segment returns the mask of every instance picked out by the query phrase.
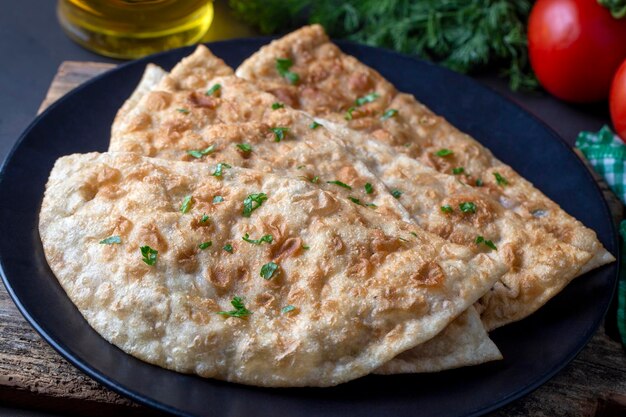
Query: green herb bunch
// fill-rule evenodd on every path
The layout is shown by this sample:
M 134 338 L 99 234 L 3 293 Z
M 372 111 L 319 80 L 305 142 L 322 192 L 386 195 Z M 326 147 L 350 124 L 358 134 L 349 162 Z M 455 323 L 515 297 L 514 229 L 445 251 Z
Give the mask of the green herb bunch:
M 340 2 L 329 0 L 229 0 L 236 16 L 256 27 L 263 33 L 282 33 L 308 23 L 321 23 L 332 38 L 340 38 L 391 49 L 440 63 L 454 70 L 465 73 L 488 67 L 500 68 L 508 79 L 511 89 L 531 89 L 537 87 L 537 82 L 530 68 L 527 49 L 526 24 L 533 0 L 347 0 Z

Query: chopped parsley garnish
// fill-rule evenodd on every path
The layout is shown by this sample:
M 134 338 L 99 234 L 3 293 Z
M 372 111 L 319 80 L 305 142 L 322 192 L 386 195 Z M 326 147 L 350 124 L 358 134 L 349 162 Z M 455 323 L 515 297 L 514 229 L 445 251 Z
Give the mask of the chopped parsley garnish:
M 268 199 L 267 195 L 264 193 L 258 193 L 254 194 L 251 194 L 246 197 L 243 202 L 243 210 L 242 215 L 245 217 L 250 217 L 251 213 L 262 205 L 262 203 Z
M 180 212 L 184 214 L 185 213 L 187 213 L 190 209 L 192 205 L 193 196 L 191 195 L 187 195 L 183 200 L 180 207 Z
M 227 316 L 232 317 L 242 318 L 252 314 L 254 314 L 246 308 L 241 297 L 236 296 L 232 299 L 231 303 L 235 310 L 229 311 L 220 311 L 216 313 Z
M 484 184 L 482 180 L 483 179 L 477 179 L 475 185 L 479 187 L 482 187 Z
M 409 233 L 415 237 L 418 237 L 417 233 L 413 232 L 411 232 Z
M 264 235 L 259 239 L 254 240 L 249 238 L 249 234 L 247 233 L 241 238 L 246 242 L 254 244 L 259 245 L 264 242 L 270 244 L 273 242 L 273 236 L 269 234 L 265 235 Z
M 364 203 L 362 202 L 357 198 L 350 196 L 347 198 L 354 203 L 365 207 L 369 207 L 376 208 L 377 206 L 376 204 L 370 203 Z
M 224 199 L 223 197 L 218 195 L 219 196 L 214 196 L 213 200 L 211 201 L 215 204 L 216 204 L 220 203 L 224 201 Z
M 278 269 L 278 265 L 275 263 L 270 261 L 270 262 L 262 266 L 261 270 L 260 271 L 260 276 L 264 278 L 266 280 L 270 280 Z
M 309 128 L 313 129 L 317 129 L 316 128 L 322 125 L 315 121 L 313 121 L 309 126 Z
M 179 112 L 183 114 L 188 114 L 191 112 L 187 109 L 183 108 L 177 108 L 179 109 L 175 109 Z
M 221 89 L 221 84 L 217 83 L 219 84 L 215 84 L 205 93 L 207 96 L 218 95 L 215 93 L 219 93 Z
M 252 149 L 251 145 L 245 143 L 241 143 L 236 145 L 236 147 L 242 151 L 244 153 L 249 153 L 253 150 Z
M 296 169 L 300 170 L 306 167 L 304 166 L 306 165 L 300 165 L 296 167 L 298 168 Z
M 212 241 L 206 241 L 208 242 L 204 242 L 198 245 L 199 249 L 203 250 L 208 248 L 208 247 L 212 246 Z
M 403 192 L 397 189 L 395 189 L 391 191 L 392 196 L 398 200 L 403 193 Z
M 360 97 L 355 100 L 355 104 L 359 107 L 372 102 L 381 96 L 377 92 L 373 92 L 361 97 Z
M 288 313 L 295 310 L 296 308 L 292 305 L 287 305 L 281 309 L 281 311 L 283 314 Z
M 449 213 L 453 212 L 453 208 L 449 205 L 443 205 L 445 206 L 441 206 L 440 208 L 443 213 Z
M 349 190 L 352 190 L 352 187 L 349 185 L 337 180 L 333 180 L 335 181 L 327 181 L 327 183 L 337 185 L 341 187 L 345 188 Z
M 303 244 L 301 247 L 303 250 L 309 250 L 310 248 L 310 246 L 306 245 Z
M 454 154 L 455 153 L 451 150 L 446 148 L 443 148 L 441 149 L 435 153 L 437 155 L 435 156 L 444 157 L 449 156 Z
M 227 244 L 223 246 L 223 250 L 224 250 L 230 253 L 233 253 L 233 246 L 231 244 Z
M 460 203 L 459 206 L 460 210 L 465 213 L 475 213 L 476 211 L 476 205 L 472 202 L 462 202 L 464 203 Z
M 373 187 L 370 183 L 366 183 L 364 187 L 367 194 L 372 194 L 373 192 Z
M 203 215 L 200 220 L 200 223 L 205 223 L 209 220 L 209 216 L 207 214 L 203 214 Z
M 299 74 L 295 73 L 288 70 L 293 66 L 292 60 L 287 58 L 276 58 L 276 69 L 279 74 L 286 79 L 290 84 L 294 85 L 298 83 L 299 79 Z
M 212 175 L 216 177 L 222 177 L 224 167 L 225 168 L 231 168 L 231 166 L 229 164 L 225 163 L 218 163 Z
M 142 260 L 148 265 L 152 266 L 156 263 L 158 255 L 158 251 L 154 249 L 153 250 L 150 246 L 146 245 L 146 246 L 139 247 L 143 258 Z
M 346 112 L 345 117 L 344 115 L 345 120 L 347 120 L 349 121 L 353 119 L 353 114 L 352 114 L 355 109 L 356 111 L 356 108 L 354 107 L 350 107 Z
M 464 167 L 457 167 L 452 169 L 452 173 L 455 175 L 459 175 L 464 173 L 465 172 Z
M 387 109 L 383 114 L 380 119 L 384 121 L 385 120 L 389 119 L 396 116 L 398 114 L 398 110 L 396 109 Z
M 111 236 L 101 241 L 98 243 L 103 244 L 108 244 L 106 245 L 115 244 L 121 244 L 121 237 L 119 236 Z
M 271 107 L 272 107 L 273 110 L 278 110 L 276 109 L 284 108 L 284 104 L 279 102 L 274 102 Z
M 508 181 L 498 173 L 497 172 L 493 172 L 493 174 L 496 180 L 497 184 L 503 186 L 508 185 Z
M 486 240 L 483 236 L 477 236 L 475 240 L 475 242 L 477 245 L 482 243 L 486 245 L 488 247 L 494 250 L 497 250 L 497 248 L 495 244 L 490 240 Z
M 188 150 L 187 153 L 188 154 L 198 159 L 201 158 L 206 155 L 213 152 L 215 148 L 215 145 L 211 145 L 206 148 L 202 150 Z
M 285 135 L 285 132 L 289 130 L 289 128 L 287 127 L 275 127 L 270 129 L 274 134 L 275 140 L 275 142 L 279 142 L 284 139 Z

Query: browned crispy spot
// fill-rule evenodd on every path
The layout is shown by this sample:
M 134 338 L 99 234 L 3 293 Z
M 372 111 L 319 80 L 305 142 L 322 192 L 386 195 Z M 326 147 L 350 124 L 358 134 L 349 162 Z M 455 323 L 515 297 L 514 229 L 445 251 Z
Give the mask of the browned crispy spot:
M 148 94 L 145 100 L 145 105 L 148 112 L 157 112 L 166 109 L 170 104 L 172 99 L 171 94 L 163 91 L 153 91 Z
M 151 124 L 152 120 L 151 116 L 149 114 L 142 112 L 137 115 L 130 120 L 126 128 L 126 132 L 132 132 L 145 130 Z
M 177 252 L 175 257 L 177 265 L 182 271 L 189 274 L 195 272 L 198 267 L 197 252 L 198 252 L 197 248 L 193 247 L 189 247 L 184 249 Z
M 272 256 L 275 260 L 275 262 L 279 263 L 284 259 L 297 255 L 302 249 L 302 240 L 299 238 L 289 238 L 279 245 L 275 244 L 273 245 Z
M 193 92 L 188 96 L 188 100 L 193 107 L 198 107 L 202 108 L 215 109 L 219 103 L 219 99 L 212 96 L 207 96 L 206 94 L 197 92 Z
M 151 223 L 142 225 L 139 230 L 137 238 L 141 245 L 147 245 L 154 249 L 158 250 L 160 252 L 166 252 L 168 248 L 167 240 L 163 237 L 155 223 L 151 221 Z
M 443 269 L 435 262 L 429 262 L 419 266 L 417 271 L 409 277 L 422 285 L 431 286 L 437 286 L 441 285 L 444 279 Z
M 357 93 L 364 93 L 372 88 L 373 84 L 368 75 L 368 73 L 364 72 L 353 72 L 350 76 L 348 80 L 348 87 L 352 92 Z

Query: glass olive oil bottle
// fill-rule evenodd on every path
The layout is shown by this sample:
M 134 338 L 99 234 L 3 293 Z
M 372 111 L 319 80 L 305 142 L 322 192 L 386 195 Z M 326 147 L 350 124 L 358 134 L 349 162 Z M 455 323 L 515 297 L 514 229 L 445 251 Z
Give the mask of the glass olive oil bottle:
M 66 33 L 74 40 L 83 46 L 100 54 L 117 58 L 129 59 L 144 56 L 152 53 L 195 43 L 200 40 L 208 29 L 213 19 L 213 5 L 211 0 L 59 0 L 57 7 L 58 19 Z

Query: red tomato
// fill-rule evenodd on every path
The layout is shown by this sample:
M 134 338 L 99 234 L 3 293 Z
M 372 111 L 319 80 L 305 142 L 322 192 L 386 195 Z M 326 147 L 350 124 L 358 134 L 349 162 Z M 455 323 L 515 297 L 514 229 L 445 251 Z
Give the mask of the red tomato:
M 617 134 L 621 137 L 624 142 L 626 142 L 626 61 L 624 61 L 616 73 L 612 83 L 609 102 L 612 121 Z
M 534 6 L 529 17 L 528 36 L 530 61 L 539 81 L 546 90 L 557 97 L 570 102 L 592 102 L 607 98 L 614 73 L 626 56 L 626 19 L 618 20 L 612 17 L 609 10 L 599 5 L 596 0 L 538 0 Z

